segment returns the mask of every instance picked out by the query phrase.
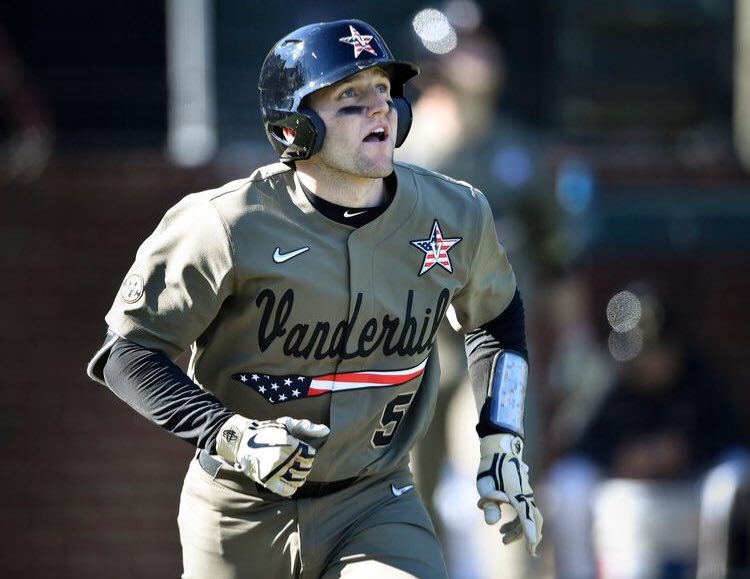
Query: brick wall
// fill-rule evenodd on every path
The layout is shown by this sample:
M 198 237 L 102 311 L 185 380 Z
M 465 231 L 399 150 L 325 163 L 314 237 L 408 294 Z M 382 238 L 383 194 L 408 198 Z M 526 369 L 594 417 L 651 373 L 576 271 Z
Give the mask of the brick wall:
M 104 387 L 86 378 L 85 365 L 104 339 L 104 316 L 142 239 L 154 228 L 162 213 L 183 194 L 218 184 L 211 173 L 168 169 L 159 160 L 146 156 L 100 157 L 58 159 L 34 186 L 7 186 L 0 189 L 0 302 L 2 309 L 0 332 L 0 366 L 3 371 L 0 413 L 0 577 L 117 578 L 159 578 L 179 576 L 181 569 L 176 517 L 182 478 L 192 451 L 188 445 L 169 436 L 137 415 Z

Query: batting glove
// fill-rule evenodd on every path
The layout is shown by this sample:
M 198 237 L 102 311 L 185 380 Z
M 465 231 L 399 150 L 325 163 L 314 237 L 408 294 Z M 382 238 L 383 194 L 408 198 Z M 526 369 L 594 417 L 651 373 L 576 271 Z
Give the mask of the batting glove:
M 304 484 L 311 469 L 316 447 L 320 447 L 330 431 L 327 426 L 285 416 L 272 421 L 255 421 L 236 414 L 223 424 L 217 436 L 217 453 L 225 460 L 253 480 L 280 496 L 290 497 Z
M 484 512 L 485 521 L 489 526 L 499 522 L 501 517 L 500 504 L 505 503 L 510 504 L 519 516 L 499 528 L 505 545 L 525 536 L 527 549 L 532 556 L 536 556 L 536 549 L 542 537 L 543 518 L 535 503 L 533 491 L 528 480 L 528 467 L 522 460 L 523 442 L 521 438 L 512 434 L 494 434 L 482 438 L 480 445 L 481 458 L 477 478 L 477 487 L 480 498 L 478 505 Z

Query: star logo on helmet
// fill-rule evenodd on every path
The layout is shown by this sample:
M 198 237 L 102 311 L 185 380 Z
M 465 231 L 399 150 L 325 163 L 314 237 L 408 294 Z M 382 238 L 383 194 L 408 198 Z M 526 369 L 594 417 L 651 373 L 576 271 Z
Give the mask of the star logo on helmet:
M 361 35 L 354 26 L 349 25 L 351 36 L 339 38 L 339 41 L 353 45 L 354 51 L 354 57 L 358 58 L 361 53 L 365 51 L 377 56 L 377 53 L 373 47 L 371 47 L 369 43 L 373 40 L 373 35 Z
M 452 265 L 448 252 L 451 249 L 463 239 L 461 238 L 444 238 L 439 223 L 435 219 L 429 239 L 411 241 L 411 244 L 418 248 L 425 254 L 422 266 L 418 275 L 420 276 L 432 269 L 435 265 L 439 265 L 448 272 L 452 274 Z

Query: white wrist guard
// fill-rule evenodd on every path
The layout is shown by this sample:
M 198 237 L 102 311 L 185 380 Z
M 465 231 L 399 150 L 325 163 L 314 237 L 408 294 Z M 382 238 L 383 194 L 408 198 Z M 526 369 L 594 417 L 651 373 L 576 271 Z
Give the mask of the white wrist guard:
M 500 351 L 493 359 L 488 388 L 488 403 L 489 409 L 488 416 L 490 423 L 495 426 L 509 430 L 523 437 L 524 433 L 523 422 L 526 390 L 528 378 L 528 365 L 525 359 L 517 353 L 509 351 Z

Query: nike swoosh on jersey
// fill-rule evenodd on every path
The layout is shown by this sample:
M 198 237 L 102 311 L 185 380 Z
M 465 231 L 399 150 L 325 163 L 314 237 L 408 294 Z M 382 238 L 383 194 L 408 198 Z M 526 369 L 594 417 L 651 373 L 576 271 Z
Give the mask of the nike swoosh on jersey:
M 363 214 L 367 212 L 367 210 L 360 211 L 356 212 L 351 212 L 347 209 L 344 213 L 344 217 L 347 218 L 355 217 L 355 216 Z
M 251 448 L 258 448 L 281 447 L 290 447 L 290 444 L 273 444 L 259 443 L 254 441 L 257 436 L 257 434 L 255 434 L 247 440 L 247 446 Z
M 280 248 L 276 246 L 273 256 L 273 260 L 277 263 L 282 263 L 299 255 L 309 250 L 311 248 L 307 246 L 285 253 L 281 253 Z
M 398 497 L 406 493 L 414 488 L 413 484 L 406 485 L 402 487 L 397 487 L 392 482 L 391 486 L 391 490 L 394 496 Z

